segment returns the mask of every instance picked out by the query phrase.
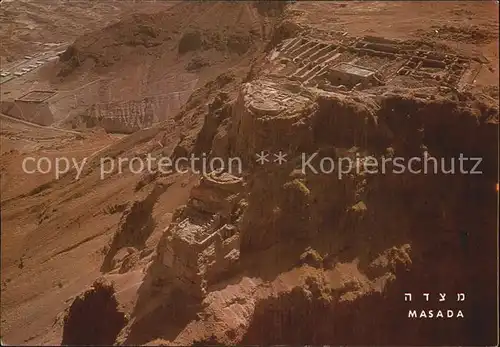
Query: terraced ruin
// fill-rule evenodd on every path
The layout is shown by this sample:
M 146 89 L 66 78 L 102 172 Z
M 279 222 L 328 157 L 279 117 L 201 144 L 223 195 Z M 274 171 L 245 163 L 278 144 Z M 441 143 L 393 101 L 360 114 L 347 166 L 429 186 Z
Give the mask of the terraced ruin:
M 298 37 L 286 40 L 272 53 L 270 60 L 276 64 L 271 75 L 284 76 L 292 80 L 296 80 L 311 86 L 318 85 L 322 88 L 366 89 L 382 85 L 396 85 L 413 86 L 417 84 L 428 86 L 442 86 L 463 90 L 467 85 L 472 83 L 482 67 L 482 59 L 469 57 L 451 52 L 438 52 L 426 49 L 422 44 L 386 39 L 382 37 L 367 36 L 363 37 L 350 37 L 346 31 L 341 35 L 337 35 L 326 41 L 317 39 L 313 37 Z

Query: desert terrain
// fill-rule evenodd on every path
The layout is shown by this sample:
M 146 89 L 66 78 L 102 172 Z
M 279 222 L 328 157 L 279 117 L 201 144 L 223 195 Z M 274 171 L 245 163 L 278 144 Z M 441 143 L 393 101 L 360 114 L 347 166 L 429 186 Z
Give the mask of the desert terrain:
M 81 1 L 3 0 L 0 4 L 0 58 L 1 323 L 1 343 L 11 345 L 202 345 L 275 344 L 374 345 L 498 345 L 498 132 L 499 128 L 498 3 L 494 1 L 426 2 L 263 2 Z M 396 157 L 407 163 L 431 155 L 434 172 L 394 171 Z M 367 158 L 390 158 L 387 172 L 367 172 Z M 173 170 L 162 170 L 161 158 L 175 162 Z M 343 172 L 339 162 L 354 164 Z

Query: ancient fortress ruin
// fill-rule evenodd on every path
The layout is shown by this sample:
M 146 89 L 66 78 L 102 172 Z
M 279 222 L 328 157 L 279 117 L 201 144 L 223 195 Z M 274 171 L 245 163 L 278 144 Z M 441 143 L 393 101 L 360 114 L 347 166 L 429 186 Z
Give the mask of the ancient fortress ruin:
M 180 288 L 200 297 L 204 295 L 208 286 L 218 280 L 224 273 L 236 268 L 239 258 L 239 244 L 238 217 L 235 213 L 239 200 L 238 196 L 242 189 L 242 179 L 223 172 L 214 172 L 202 178 L 199 185 L 192 189 L 190 200 L 173 222 L 165 231 L 168 236 L 160 252 L 161 262 L 165 267 L 164 276 L 165 280 Z
M 429 98 L 434 94 L 428 90 L 444 91 L 463 90 L 472 82 L 482 66 L 480 59 L 470 58 L 462 55 L 425 50 L 417 44 L 370 37 L 358 38 L 339 33 L 322 40 L 304 36 L 286 40 L 269 54 L 265 70 L 261 77 L 243 85 L 233 107 L 232 122 L 227 135 L 231 142 L 230 155 L 240 157 L 248 167 L 255 163 L 255 154 L 262 150 L 282 150 L 289 154 L 310 148 L 316 148 L 322 137 L 312 131 L 307 119 L 318 111 L 318 99 L 333 100 L 328 107 L 328 120 L 342 113 L 347 115 L 342 121 L 363 123 L 343 127 L 352 130 L 352 134 L 335 133 L 335 125 L 325 130 L 329 143 L 352 145 L 352 139 L 363 139 L 362 131 L 365 127 L 365 115 L 374 115 L 380 107 L 376 104 L 376 96 L 399 89 L 413 92 L 425 89 L 424 97 Z M 243 197 L 245 190 L 243 178 L 218 171 L 201 178 L 200 184 L 192 190 L 189 202 L 174 218 L 159 246 L 159 262 L 161 266 L 161 280 L 168 284 L 168 288 L 179 288 L 197 297 L 203 298 L 210 287 L 238 268 L 242 238 L 242 216 L 245 205 Z M 360 116 L 352 116 L 354 108 Z
M 425 86 L 445 86 L 461 89 L 473 81 L 479 72 L 482 62 L 480 58 L 473 59 L 459 54 L 430 51 L 419 44 L 368 36 L 362 38 L 350 37 L 345 33 L 331 36 L 328 40 L 319 40 L 305 36 L 286 40 L 271 54 L 270 59 L 273 65 L 271 76 L 280 77 L 285 77 L 291 80 L 297 80 L 307 85 L 312 86 L 318 85 L 327 89 L 364 89 L 381 85 L 405 83 L 409 86 L 425 82 Z

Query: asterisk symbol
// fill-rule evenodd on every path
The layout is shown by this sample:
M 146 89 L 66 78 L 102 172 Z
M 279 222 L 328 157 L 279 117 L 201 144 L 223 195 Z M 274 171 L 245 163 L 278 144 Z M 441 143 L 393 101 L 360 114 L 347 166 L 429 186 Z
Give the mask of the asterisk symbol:
M 267 162 L 269 162 L 268 155 L 269 157 L 269 153 L 265 152 L 266 151 L 261 151 L 261 152 L 256 154 L 257 157 L 256 162 L 262 165 Z
M 273 155 L 277 158 L 273 161 L 276 162 L 280 165 L 287 161 L 286 158 L 287 154 L 282 152 L 283 151 L 279 151 L 279 153 Z

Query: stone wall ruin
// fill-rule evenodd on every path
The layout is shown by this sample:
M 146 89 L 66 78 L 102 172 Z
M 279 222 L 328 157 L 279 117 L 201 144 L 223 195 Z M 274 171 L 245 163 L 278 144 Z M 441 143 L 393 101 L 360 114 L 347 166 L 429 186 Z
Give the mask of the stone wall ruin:
M 331 76 L 333 70 L 335 77 L 339 77 L 339 67 L 345 64 L 355 65 L 361 70 L 371 70 L 377 79 L 371 81 L 373 85 L 412 80 L 421 81 L 425 80 L 426 84 L 439 85 L 460 89 L 471 83 L 480 70 L 482 63 L 482 59 L 468 57 L 460 54 L 439 52 L 426 49 L 417 43 L 392 40 L 372 36 L 358 37 L 350 37 L 345 33 L 328 41 L 310 37 L 302 36 L 286 40 L 271 53 L 270 60 L 273 66 L 271 75 L 284 77 L 310 85 L 314 85 L 325 76 Z M 342 85 L 345 81 L 345 77 L 337 81 L 336 85 Z M 363 83 L 362 89 L 370 87 L 370 83 Z M 346 89 L 352 89 L 352 83 L 347 83 Z M 330 84 L 335 84 L 335 79 L 329 79 Z M 359 75 L 351 72 L 351 76 Z
M 201 297 L 205 294 L 207 287 L 224 273 L 237 265 L 239 258 L 239 241 L 238 220 L 234 210 L 239 200 L 239 193 L 242 189 L 242 179 L 223 172 L 213 172 L 201 178 L 199 185 L 192 189 L 190 200 L 178 217 L 165 231 L 166 239 L 159 255 L 164 268 L 164 277 L 173 287 L 180 288 L 197 297 Z

